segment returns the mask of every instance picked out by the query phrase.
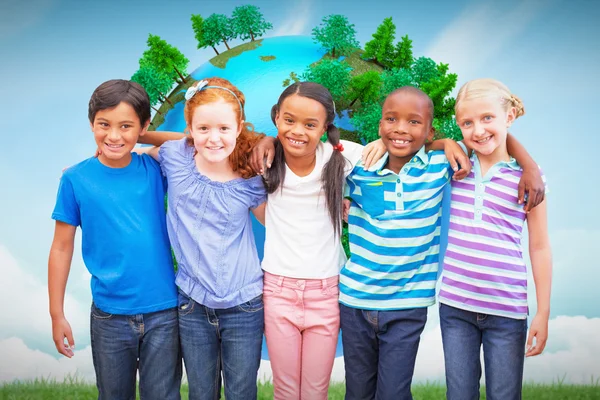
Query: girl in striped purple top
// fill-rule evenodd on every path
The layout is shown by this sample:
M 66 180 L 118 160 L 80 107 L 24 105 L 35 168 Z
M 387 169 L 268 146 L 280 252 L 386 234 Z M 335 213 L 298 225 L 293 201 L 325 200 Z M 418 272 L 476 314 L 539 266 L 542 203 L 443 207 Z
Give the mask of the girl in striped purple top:
M 543 350 L 547 339 L 551 282 L 551 253 L 547 231 L 546 200 L 528 212 L 518 201 L 518 183 L 523 171 L 516 161 L 508 155 L 506 144 L 507 132 L 514 120 L 524 114 L 523 104 L 503 83 L 490 79 L 478 79 L 466 83 L 460 90 L 456 99 L 456 119 L 464 138 L 463 144 L 471 151 L 472 172 L 463 181 L 453 181 L 448 246 L 445 258 L 439 295 L 441 328 L 444 348 L 448 399 L 478 399 L 481 373 L 480 352 L 483 345 L 487 399 L 521 399 L 524 357 L 540 354 Z M 525 220 L 528 226 L 529 251 L 537 295 L 537 310 L 527 337 L 527 268 L 523 256 L 521 242 Z

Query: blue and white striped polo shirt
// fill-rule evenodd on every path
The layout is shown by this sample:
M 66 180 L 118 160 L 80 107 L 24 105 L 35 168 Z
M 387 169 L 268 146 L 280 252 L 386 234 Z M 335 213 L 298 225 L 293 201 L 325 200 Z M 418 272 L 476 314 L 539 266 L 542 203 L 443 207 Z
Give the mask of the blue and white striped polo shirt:
M 366 171 L 358 164 L 347 178 L 346 196 L 352 198 L 349 216 L 349 239 L 351 256 L 340 273 L 340 302 L 350 307 L 374 310 L 389 310 L 425 307 L 435 304 L 435 289 L 438 271 L 443 190 L 452 175 L 452 170 L 443 152 L 437 151 L 426 153 L 424 147 L 402 168 L 399 174 L 384 168 L 388 160 L 387 154 L 376 164 Z

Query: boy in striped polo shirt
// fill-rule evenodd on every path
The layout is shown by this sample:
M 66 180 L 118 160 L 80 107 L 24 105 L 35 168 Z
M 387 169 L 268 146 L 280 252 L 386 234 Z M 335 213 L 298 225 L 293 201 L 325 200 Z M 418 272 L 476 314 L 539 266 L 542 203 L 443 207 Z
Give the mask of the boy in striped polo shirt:
M 358 164 L 347 179 L 346 196 L 352 198 L 348 219 L 351 256 L 340 273 L 340 313 L 346 376 L 346 399 L 412 399 L 410 388 L 421 333 L 427 320 L 427 307 L 435 303 L 435 289 L 438 271 L 442 200 L 444 187 L 449 183 L 454 171 L 444 153 L 440 151 L 425 152 L 425 142 L 433 137 L 433 104 L 430 98 L 419 89 L 407 86 L 394 91 L 384 101 L 380 123 L 380 135 L 388 151 L 380 161 L 366 171 Z M 455 178 L 462 178 L 468 174 L 470 165 L 465 162 L 464 168 L 455 173 Z M 528 158 L 525 151 L 515 146 L 517 152 Z M 459 146 L 452 141 L 446 141 L 445 146 Z

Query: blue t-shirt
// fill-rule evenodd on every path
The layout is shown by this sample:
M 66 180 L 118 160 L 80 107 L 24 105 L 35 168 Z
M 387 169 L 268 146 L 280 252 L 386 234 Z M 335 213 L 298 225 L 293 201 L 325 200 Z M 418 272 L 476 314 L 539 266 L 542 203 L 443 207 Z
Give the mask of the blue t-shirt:
M 187 144 L 185 139 L 165 142 L 160 148 L 159 161 L 168 181 L 168 232 L 178 265 L 176 283 L 183 292 L 202 305 L 218 309 L 229 308 L 246 302 L 262 293 L 262 274 L 251 223 L 250 210 L 266 201 L 266 192 L 260 176 L 247 179 L 240 178 L 225 182 L 214 181 L 198 172 L 194 159 L 194 147 Z
M 164 204 L 166 185 L 157 162 L 150 157 L 133 153 L 131 163 L 125 168 L 111 168 L 104 165 L 96 158 L 90 158 L 66 170 L 62 176 L 52 218 L 74 226 L 80 226 L 82 233 L 82 254 L 85 265 L 92 276 L 91 285 L 93 300 L 97 307 L 108 313 L 130 315 L 158 311 L 177 306 L 177 293 L 174 281 L 174 272 L 166 226 L 165 208 Z

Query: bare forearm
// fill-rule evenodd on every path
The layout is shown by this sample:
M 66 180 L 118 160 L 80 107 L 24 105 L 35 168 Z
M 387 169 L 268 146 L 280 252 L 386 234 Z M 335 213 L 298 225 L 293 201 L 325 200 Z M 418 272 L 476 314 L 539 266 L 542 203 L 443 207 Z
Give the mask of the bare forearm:
M 178 140 L 187 136 L 184 134 L 179 132 L 161 131 L 148 131 L 143 135 L 139 136 L 138 143 L 145 144 L 149 144 L 155 146 L 160 147 L 164 142 L 172 140 Z
M 444 151 L 446 146 L 447 141 L 453 141 L 450 139 L 439 139 L 426 144 L 425 146 L 425 150 L 428 151 Z
M 530 249 L 530 255 L 532 266 L 533 277 L 535 282 L 537 305 L 537 313 L 548 317 L 550 312 L 551 281 L 552 279 L 552 262 L 551 251 L 549 247 L 538 249 Z
M 49 308 L 50 314 L 52 319 L 60 318 L 64 317 L 64 296 L 73 253 L 73 248 L 59 249 L 51 248 L 48 266 L 48 280 Z
M 518 142 L 514 136 L 508 133 L 507 138 L 507 150 L 509 154 L 514 158 L 523 169 L 529 168 L 530 167 L 536 169 L 538 168 L 536 163 L 527 151 L 523 145 Z

